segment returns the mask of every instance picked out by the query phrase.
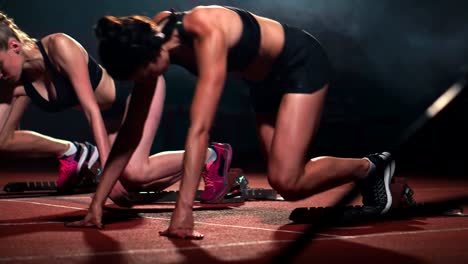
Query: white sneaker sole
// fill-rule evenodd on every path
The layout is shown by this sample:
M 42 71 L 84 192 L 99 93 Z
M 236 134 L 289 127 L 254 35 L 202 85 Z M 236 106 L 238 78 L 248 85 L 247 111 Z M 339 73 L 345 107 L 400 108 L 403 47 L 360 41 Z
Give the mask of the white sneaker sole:
M 390 209 L 392 205 L 392 196 L 390 188 L 391 181 L 394 174 L 396 165 L 395 166 L 395 161 L 392 160 L 390 164 L 385 168 L 384 173 L 384 177 L 385 189 L 387 197 L 387 202 L 384 208 L 380 213 L 380 214 L 384 214 L 388 212 Z M 387 152 L 383 152 L 383 154 L 387 157 L 385 158 L 390 158 L 391 154 Z

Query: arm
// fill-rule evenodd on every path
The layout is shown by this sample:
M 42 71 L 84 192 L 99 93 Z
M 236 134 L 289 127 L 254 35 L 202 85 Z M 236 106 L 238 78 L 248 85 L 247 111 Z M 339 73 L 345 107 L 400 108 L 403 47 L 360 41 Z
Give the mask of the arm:
M 95 226 L 102 228 L 101 220 L 102 214 L 102 208 L 109 194 L 128 163 L 131 157 L 141 140 L 146 123 L 153 121 L 148 119 L 151 102 L 155 94 L 157 89 L 164 89 L 164 79 L 161 77 L 144 83 L 137 83 L 133 91 L 127 116 L 120 130 L 109 154 L 108 160 L 104 168 L 102 175 L 102 179 L 98 186 L 90 206 L 88 214 L 84 220 L 67 224 L 67 226 Z
M 17 129 L 20 129 L 20 122 L 23 115 L 29 105 L 31 101 L 29 97 L 27 96 L 18 96 L 13 99 L 13 102 L 9 116 L 6 122 L 4 128 L 13 131 Z
M 63 73 L 66 74 L 75 90 L 81 106 L 92 130 L 95 141 L 100 154 L 100 158 L 101 164 L 105 164 L 109 152 L 110 146 L 102 116 L 93 91 L 89 77 L 87 62 L 87 55 L 83 48 L 75 41 L 70 37 L 64 34 L 57 34 L 50 39 L 49 46 L 49 53 L 51 58 L 58 66 Z
M 18 129 L 21 117 L 29 104 L 30 100 L 27 96 L 23 96 L 13 98 L 11 104 L 5 103 L 0 103 L 0 147 L 1 151 L 5 151 L 10 154 L 20 152 L 26 155 L 28 154 L 32 156 L 34 155 L 28 152 L 37 145 L 30 145 L 35 137 L 36 136 L 24 131 L 15 131 Z
M 180 187 L 180 191 L 176 205 L 176 209 L 172 216 L 171 223 L 169 229 L 162 233 L 164 235 L 187 238 L 202 238 L 199 234 L 193 235 L 193 223 L 192 208 L 197 188 L 199 184 L 209 138 L 209 131 L 212 125 L 223 88 L 226 76 L 227 50 L 226 41 L 222 29 L 213 21 L 205 22 L 207 16 L 203 10 L 196 10 L 186 16 L 184 21 L 185 29 L 194 35 L 194 47 L 196 56 L 199 75 L 196 85 L 196 89 L 192 103 L 190 115 L 191 121 L 186 141 L 184 163 L 184 173 Z
M 61 140 L 52 138 L 33 131 L 23 130 L 19 129 L 20 121 L 25 111 L 31 100 L 28 96 L 20 94 L 21 95 L 13 95 L 13 99 L 5 100 L 5 97 L 0 104 L 0 131 L 0 149 L 9 155 L 18 155 L 21 157 L 33 157 L 56 156 L 61 152 L 64 144 Z
M 12 132 L 13 132 L 9 127 L 8 125 L 13 106 L 14 100 L 14 98 L 10 95 L 0 94 L 0 148 L 3 150 L 5 147 L 6 143 L 11 136 Z M 0 87 L 0 89 L 5 89 L 4 87 Z
M 141 140 L 146 122 L 152 122 L 148 118 L 151 102 L 156 92 L 156 89 L 163 89 L 164 79 L 162 77 L 143 83 L 136 83 L 131 99 L 127 116 L 118 134 L 109 156 L 109 160 L 104 169 L 101 181 L 97 189 L 93 202 L 97 206 L 103 206 L 106 199 L 120 175 L 128 163 L 131 157 Z
M 21 146 L 21 142 L 10 142 L 14 136 L 14 131 L 18 128 L 20 120 L 30 101 L 27 96 L 1 96 L 0 101 L 0 149 L 10 151 L 10 150 L 14 151 L 13 147 L 21 149 L 25 148 Z M 27 146 L 29 149 L 30 145 Z

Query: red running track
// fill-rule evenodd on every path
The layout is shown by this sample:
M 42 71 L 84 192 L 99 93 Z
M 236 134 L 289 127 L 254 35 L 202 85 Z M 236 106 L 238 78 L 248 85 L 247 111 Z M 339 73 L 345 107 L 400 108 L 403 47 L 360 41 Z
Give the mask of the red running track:
M 158 231 L 166 229 L 174 204 L 148 205 L 130 209 L 118 209 L 109 202 L 109 209 L 104 218 L 106 230 L 66 228 L 64 222 L 80 219 L 84 216 L 91 194 L 58 196 L 16 195 L 0 193 L 0 263 L 232 263 L 268 263 L 286 245 L 295 239 L 304 229 L 305 225 L 293 224 L 287 219 L 291 210 L 297 207 L 327 206 L 351 186 L 347 185 L 298 202 L 270 201 L 251 201 L 240 204 L 198 206 L 195 210 L 196 229 L 206 235 L 202 241 L 171 240 L 158 235 Z M 468 217 L 424 216 L 339 227 L 323 230 L 293 263 L 468 263 Z M 415 200 L 429 202 L 468 196 L 468 180 L 435 178 L 427 179 L 413 175 L 397 175 L 407 177 L 409 184 L 415 190 Z M 16 173 L 12 171 L 0 172 L 0 186 L 12 181 L 32 181 L 54 180 L 54 172 L 30 173 Z M 264 174 L 246 173 L 252 188 L 269 188 Z

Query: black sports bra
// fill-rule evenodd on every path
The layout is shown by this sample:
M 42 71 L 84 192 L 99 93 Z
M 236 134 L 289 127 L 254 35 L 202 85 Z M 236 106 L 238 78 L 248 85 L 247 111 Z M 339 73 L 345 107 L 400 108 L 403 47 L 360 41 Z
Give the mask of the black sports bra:
M 37 45 L 44 59 L 44 63 L 47 71 L 49 72 L 56 90 L 57 98 L 53 100 L 45 100 L 37 91 L 30 81 L 28 81 L 27 76 L 23 75 L 21 77 L 22 82 L 27 95 L 31 98 L 32 102 L 40 108 L 49 112 L 59 112 L 79 104 L 79 101 L 70 80 L 65 76 L 57 71 L 56 67 L 51 62 L 41 42 L 37 41 Z M 93 90 L 97 88 L 102 77 L 102 69 L 94 59 L 89 55 L 88 66 L 89 76 Z

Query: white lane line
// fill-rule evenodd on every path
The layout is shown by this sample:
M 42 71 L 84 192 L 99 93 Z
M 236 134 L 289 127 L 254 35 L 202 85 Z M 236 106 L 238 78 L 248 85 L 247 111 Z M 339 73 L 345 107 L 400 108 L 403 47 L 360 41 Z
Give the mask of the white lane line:
M 249 246 L 270 244 L 289 243 L 295 240 L 263 240 L 261 241 L 255 241 L 219 244 L 205 245 L 185 247 L 171 248 L 162 249 L 162 248 L 143 249 L 127 250 L 83 253 L 55 255 L 56 256 L 46 255 L 20 256 L 14 257 L 0 257 L 0 262 L 8 262 L 30 260 L 57 258 L 67 258 L 86 257 L 99 256 L 122 255 L 131 255 L 155 253 L 160 253 L 175 252 L 195 250 L 229 247 Z M 416 234 L 435 233 L 468 231 L 468 227 L 466 228 L 454 228 L 431 230 L 408 231 L 396 232 L 390 232 L 371 234 L 366 235 L 346 236 L 319 238 L 314 239 L 315 241 L 320 240 L 348 240 L 364 238 L 388 236 L 399 236 L 411 234 L 416 235 Z
M 235 228 L 248 229 L 256 230 L 269 231 L 278 232 L 289 233 L 300 234 L 304 233 L 302 231 L 282 230 L 263 228 L 252 227 L 244 226 L 233 225 L 223 224 L 211 223 L 195 221 L 194 223 L 197 224 L 207 225 L 225 227 Z M 170 221 L 170 218 L 165 218 L 146 216 L 140 216 L 144 218 L 157 220 Z M 332 235 L 330 236 L 334 236 L 336 235 Z
M 88 210 L 85 208 L 73 207 L 69 206 L 55 205 L 53 204 L 43 203 L 31 201 L 19 199 L 12 200 L 8 199 L 0 199 L 0 202 L 4 201 L 9 202 L 27 203 L 32 204 L 38 205 L 42 205 L 54 207 L 69 209 L 82 210 Z
M 63 222 L 51 221 L 47 221 L 43 222 L 29 222 L 11 223 L 0 223 L 0 226 L 13 226 L 30 225 L 36 225 L 53 224 L 63 224 Z
M 197 221 L 194 223 L 198 224 L 216 226 L 234 228 L 247 229 L 254 230 L 258 230 L 274 232 L 291 233 L 296 234 L 300 234 L 304 233 L 300 231 L 280 230 L 276 229 L 260 228 L 244 226 L 230 225 L 202 222 Z M 10 200 L 6 199 L 4 200 L 0 200 L 1 201 L 14 202 L 18 202 L 34 204 L 48 206 L 63 208 L 69 209 L 86 210 L 88 210 L 84 208 L 72 207 L 68 206 L 56 205 L 52 204 L 35 202 L 26 200 Z M 154 217 L 141 215 L 139 214 L 141 218 L 157 220 L 170 221 L 170 218 Z M 334 237 L 336 235 L 330 235 L 324 234 L 324 236 L 332 236 Z M 124 213 L 119 213 L 122 214 L 126 214 Z

